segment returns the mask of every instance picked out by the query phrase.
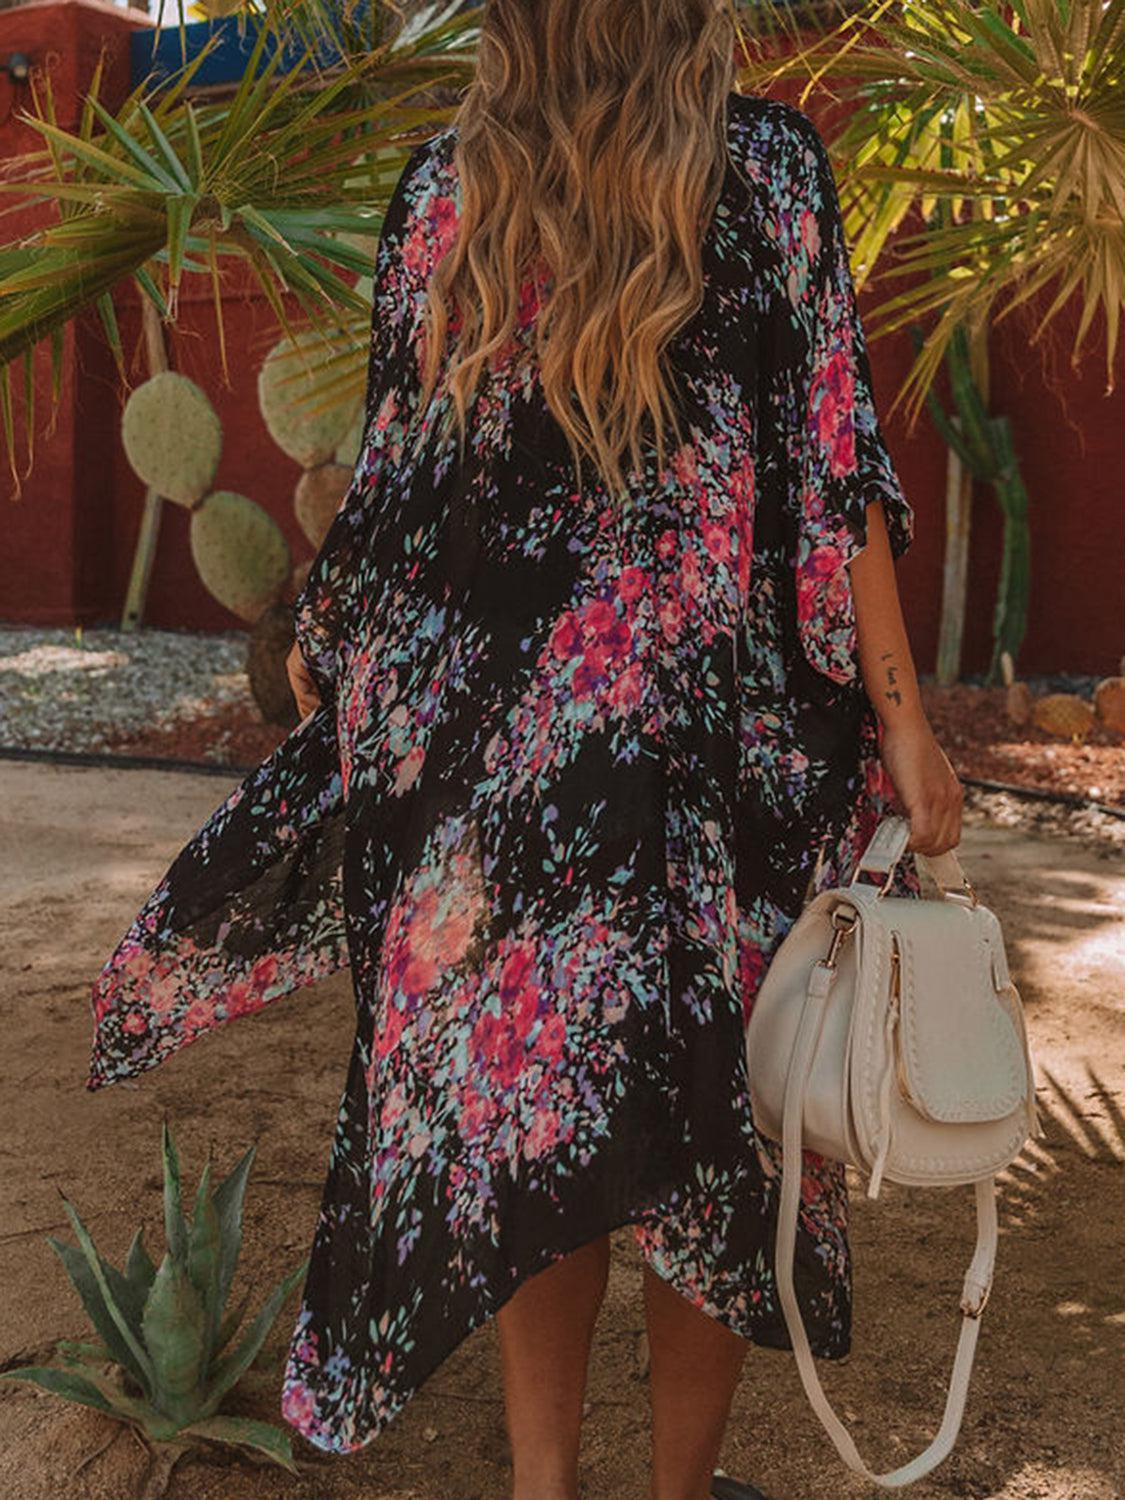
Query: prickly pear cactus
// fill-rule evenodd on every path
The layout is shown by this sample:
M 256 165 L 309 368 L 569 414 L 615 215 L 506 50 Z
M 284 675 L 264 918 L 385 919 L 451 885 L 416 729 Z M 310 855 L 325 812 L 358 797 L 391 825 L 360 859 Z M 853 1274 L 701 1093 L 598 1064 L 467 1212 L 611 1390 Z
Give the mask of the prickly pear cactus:
M 265 722 L 287 728 L 295 727 L 300 717 L 286 668 L 286 659 L 295 639 L 294 623 L 291 608 L 281 601 L 269 605 L 252 628 L 248 645 L 247 674 L 252 694 Z
M 346 434 L 337 447 L 333 456 L 335 463 L 343 466 L 354 472 L 358 461 L 362 445 L 366 417 L 365 404 L 361 401 L 358 405 Z
M 144 483 L 165 498 L 187 506 L 196 505 L 211 488 L 220 457 L 223 435 L 220 421 L 205 393 L 192 380 L 176 372 L 166 371 L 155 375 L 131 392 L 122 417 L 122 441 L 129 463 Z
M 351 482 L 353 470 L 340 464 L 328 463 L 306 471 L 296 485 L 294 496 L 294 512 L 301 529 L 312 545 L 318 550 L 321 546 Z
M 291 565 L 289 547 L 279 527 L 262 507 L 238 493 L 219 490 L 208 495 L 201 505 L 191 513 L 190 542 L 193 559 L 204 585 L 222 605 L 252 624 L 279 595 L 289 580 Z
M 1053 693 L 1036 700 L 1032 706 L 1032 719 L 1036 726 L 1052 734 L 1067 738 L 1082 739 L 1096 723 L 1093 705 L 1077 695 L 1065 693 Z
M 1034 699 L 1027 682 L 1019 681 L 1008 684 L 1006 691 L 1006 711 L 1009 721 L 1018 727 L 1025 727 L 1031 721 Z
M 283 339 L 271 349 L 258 372 L 259 402 L 264 421 L 273 439 L 288 456 L 308 469 L 328 461 L 347 434 L 352 418 L 352 410 L 337 403 L 323 406 L 324 397 L 313 397 L 312 390 L 317 372 L 332 354 L 331 348 L 315 330 L 307 330 L 293 340 Z
M 1125 673 L 1119 675 L 1107 677 L 1099 681 L 1095 689 L 1094 700 L 1095 712 L 1102 725 L 1110 731 L 1119 735 L 1125 735 Z

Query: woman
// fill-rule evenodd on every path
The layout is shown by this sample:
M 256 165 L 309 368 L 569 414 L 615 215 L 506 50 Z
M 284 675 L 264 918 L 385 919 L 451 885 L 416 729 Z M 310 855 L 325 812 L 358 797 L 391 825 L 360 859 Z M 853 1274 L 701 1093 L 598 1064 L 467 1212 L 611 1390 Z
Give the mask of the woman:
M 922 711 L 892 570 L 914 523 L 880 432 L 832 173 L 820 134 L 798 109 L 732 92 L 734 36 L 725 0 L 490 0 L 475 77 L 453 124 L 413 151 L 387 209 L 376 263 L 365 437 L 351 486 L 298 599 L 291 678 L 305 720 L 222 804 L 169 868 L 98 979 L 91 1089 L 146 1069 L 213 1028 L 350 963 L 358 1027 L 283 1393 L 284 1416 L 319 1448 L 346 1453 L 374 1439 L 468 1331 L 496 1315 L 517 1500 L 574 1500 L 586 1366 L 614 1229 L 631 1224 L 642 1256 L 651 1360 L 654 1500 L 703 1500 L 748 1344 L 790 1348 L 771 1267 L 781 1154 L 752 1121 L 742 1034 L 762 972 L 809 893 L 844 881 L 893 793 L 912 824 L 910 849 L 938 855 L 960 838 L 960 786 Z M 814 1353 L 836 1359 L 850 1349 L 851 1278 L 843 1165 L 805 1153 L 796 1278 Z M 913 860 L 898 866 L 898 894 L 919 892 Z

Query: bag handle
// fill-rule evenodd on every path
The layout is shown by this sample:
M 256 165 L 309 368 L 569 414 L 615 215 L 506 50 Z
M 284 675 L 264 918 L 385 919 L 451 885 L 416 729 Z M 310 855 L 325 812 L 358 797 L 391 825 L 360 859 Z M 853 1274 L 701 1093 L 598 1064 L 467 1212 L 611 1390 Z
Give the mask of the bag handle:
M 787 1075 L 783 1122 L 783 1170 L 776 1239 L 775 1267 L 780 1298 L 806 1396 L 847 1467 L 883 1488 L 900 1488 L 926 1475 L 948 1455 L 955 1444 L 963 1416 L 982 1313 L 990 1292 L 998 1235 L 994 1175 L 975 1181 L 977 1242 L 963 1285 L 960 1305 L 963 1317 L 940 1429 L 926 1449 L 908 1463 L 882 1474 L 875 1474 L 862 1459 L 846 1427 L 836 1415 L 820 1384 L 794 1288 L 793 1275 L 800 1196 L 803 1105 L 812 1062 L 827 1009 L 828 996 L 837 971 L 822 959 L 812 967 L 806 1000 Z
M 910 835 L 910 821 L 902 815 L 890 814 L 881 820 L 856 865 L 850 884 L 854 886 L 861 884 L 860 874 L 865 871 L 881 875 L 882 880 L 879 894 L 883 894 L 889 885 L 898 862 L 904 855 Z M 976 896 L 953 849 L 936 856 L 917 855 L 945 897 L 967 895 L 975 905 Z

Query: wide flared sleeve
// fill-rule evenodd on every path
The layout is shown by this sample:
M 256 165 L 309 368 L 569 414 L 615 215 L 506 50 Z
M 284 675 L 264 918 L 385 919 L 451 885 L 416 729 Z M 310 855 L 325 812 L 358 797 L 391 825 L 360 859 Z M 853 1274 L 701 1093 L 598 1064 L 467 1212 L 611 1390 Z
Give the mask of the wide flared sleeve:
M 417 342 L 424 256 L 415 254 L 412 241 L 425 235 L 426 225 L 415 225 L 410 214 L 420 189 L 418 170 L 432 145 L 425 141 L 411 153 L 391 195 L 383 217 L 373 271 L 372 310 L 369 337 L 363 435 L 352 479 L 292 609 L 300 651 L 324 701 L 334 696 L 340 643 L 345 639 L 351 603 L 366 542 L 385 472 L 402 461 L 420 392 L 420 349 Z
M 807 335 L 798 374 L 796 413 L 799 460 L 794 478 L 799 486 L 796 567 L 797 627 L 804 653 L 814 668 L 835 683 L 861 687 L 853 593 L 848 565 L 867 543 L 867 505 L 881 500 L 893 557 L 903 555 L 914 536 L 914 516 L 883 435 L 876 406 L 870 361 L 850 264 L 835 177 L 824 141 L 811 121 L 804 115 L 794 174 L 794 236 L 799 252 L 791 265 L 787 291 L 799 312 Z

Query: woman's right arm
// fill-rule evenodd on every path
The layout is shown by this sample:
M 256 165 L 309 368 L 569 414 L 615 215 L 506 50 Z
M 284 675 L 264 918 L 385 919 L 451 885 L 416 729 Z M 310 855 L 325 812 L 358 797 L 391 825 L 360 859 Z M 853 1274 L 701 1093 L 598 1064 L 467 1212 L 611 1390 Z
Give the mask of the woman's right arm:
M 912 829 L 908 849 L 933 857 L 957 846 L 961 836 L 962 785 L 938 742 L 924 712 L 900 603 L 894 565 L 881 501 L 866 506 L 867 543 L 850 564 L 860 665 L 866 692 L 882 724 L 881 759 Z

